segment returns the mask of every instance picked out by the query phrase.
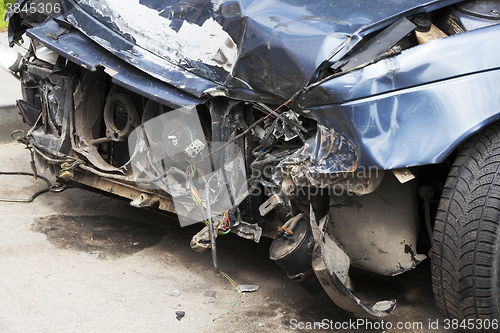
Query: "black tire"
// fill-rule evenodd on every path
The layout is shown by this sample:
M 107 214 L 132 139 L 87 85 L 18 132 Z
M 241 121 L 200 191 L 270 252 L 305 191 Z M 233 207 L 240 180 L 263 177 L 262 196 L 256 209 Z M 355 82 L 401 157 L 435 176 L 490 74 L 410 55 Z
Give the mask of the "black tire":
M 496 123 L 486 128 L 466 142 L 460 151 L 451 169 L 444 188 L 438 210 L 433 235 L 432 260 L 432 277 L 433 289 L 437 305 L 444 315 L 458 323 L 458 330 L 470 332 L 499 332 L 500 306 L 500 156 L 500 125 Z M 488 323 L 493 324 L 486 328 Z

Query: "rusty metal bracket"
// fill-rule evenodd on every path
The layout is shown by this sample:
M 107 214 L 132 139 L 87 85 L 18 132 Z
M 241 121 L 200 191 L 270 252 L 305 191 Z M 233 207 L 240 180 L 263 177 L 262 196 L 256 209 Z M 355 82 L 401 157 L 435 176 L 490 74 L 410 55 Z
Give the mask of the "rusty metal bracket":
M 265 216 L 266 215 L 279 205 L 284 203 L 279 194 L 274 194 L 259 207 L 259 211 L 261 216 Z
M 134 185 L 112 179 L 101 177 L 94 174 L 86 173 L 75 170 L 74 176 L 71 180 L 79 183 L 85 185 L 126 198 L 133 200 L 136 199 L 143 194 L 156 197 L 159 205 L 158 208 L 161 210 L 173 213 L 177 213 L 172 198 L 157 194 L 153 191 L 138 188 Z
M 153 195 L 144 193 L 142 193 L 133 200 L 130 203 L 131 206 L 138 208 L 150 207 L 152 206 L 160 200 L 158 196 Z
M 411 171 L 409 169 L 405 168 L 401 168 L 399 169 L 395 169 L 391 170 L 401 184 L 403 184 L 411 180 L 415 179 L 415 177 Z
M 257 243 L 259 242 L 262 235 L 262 228 L 257 225 L 259 224 L 251 224 L 244 222 L 240 222 L 237 226 L 233 227 L 231 231 L 235 233 L 239 236 L 243 238 L 255 241 Z

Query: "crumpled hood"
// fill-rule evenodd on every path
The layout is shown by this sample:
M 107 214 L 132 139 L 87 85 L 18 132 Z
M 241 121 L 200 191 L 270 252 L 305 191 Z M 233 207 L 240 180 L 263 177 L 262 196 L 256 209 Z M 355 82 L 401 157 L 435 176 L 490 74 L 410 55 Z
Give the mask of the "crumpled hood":
M 365 35 L 393 22 L 400 15 L 411 15 L 432 10 L 458 1 L 454 0 L 441 1 L 433 0 L 391 0 L 387 1 L 319 0 L 302 1 L 296 0 L 211 0 L 76 0 L 75 3 L 105 26 L 139 47 L 158 57 L 201 77 L 224 86 L 229 90 L 247 91 L 247 95 L 255 94 L 272 96 L 278 100 L 288 98 L 309 81 L 318 67 L 343 47 L 351 47 Z M 99 34 L 80 24 L 71 14 L 68 19 L 85 33 L 110 51 L 124 53 L 113 45 L 94 37 Z M 126 59 L 134 65 L 134 55 Z

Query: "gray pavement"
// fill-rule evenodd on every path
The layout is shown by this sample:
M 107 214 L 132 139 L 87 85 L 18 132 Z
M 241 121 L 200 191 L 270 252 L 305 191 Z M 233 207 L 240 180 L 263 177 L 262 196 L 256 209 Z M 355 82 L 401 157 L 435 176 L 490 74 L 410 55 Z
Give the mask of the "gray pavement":
M 16 79 L 10 74 L 1 68 L 0 69 L 0 82 L 3 84 L 0 84 L 0 108 L 11 108 L 15 106 L 15 100 L 21 98 L 21 89 L 20 85 Z M 7 33 L 1 31 L 0 36 L 0 48 L 4 48 L 8 47 L 8 42 Z M 21 48 L 17 47 L 14 50 L 21 52 Z
M 21 129 L 26 130 L 27 126 L 23 122 L 19 114 L 18 108 L 15 103 L 17 99 L 21 99 L 22 98 L 20 82 L 11 74 L 6 71 L 2 68 L 0 68 L 0 112 L 1 116 L 0 127 L 0 142 L 7 142 L 11 141 L 10 134 L 13 129 Z M 0 33 L 0 48 L 8 47 L 7 33 Z M 16 47 L 15 50 L 21 52 L 22 48 Z
M 11 108 L 15 107 L 15 101 L 21 98 L 21 87 L 19 81 L 10 74 L 4 70 L 0 68 L 0 82 L 4 83 L 0 85 L 0 108 Z

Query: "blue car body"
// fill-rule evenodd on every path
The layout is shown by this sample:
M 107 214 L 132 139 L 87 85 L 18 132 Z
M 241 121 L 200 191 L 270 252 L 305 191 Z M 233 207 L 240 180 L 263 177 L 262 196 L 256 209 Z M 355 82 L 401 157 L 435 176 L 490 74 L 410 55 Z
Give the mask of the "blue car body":
M 167 20 L 174 29 L 185 22 L 201 25 L 208 20 L 216 21 L 235 43 L 237 50 L 237 59 L 230 72 L 186 55 L 171 56 L 178 51 L 172 48 L 162 55 L 134 43 L 134 36 L 125 35 L 113 21 L 118 13 L 97 11 L 91 5 L 95 2 L 62 0 L 63 16 L 79 31 L 60 37 L 57 41 L 47 37 L 47 30 L 59 30 L 59 24 L 50 21 L 28 31 L 28 36 L 45 43 L 55 51 L 95 69 L 99 64 L 109 62 L 109 66 L 118 70 L 120 76 L 113 79 L 118 83 L 142 91 L 149 96 L 165 96 L 164 91 L 151 92 L 151 87 L 161 87 L 172 92 L 169 97 L 157 98 L 170 105 L 192 105 L 209 96 L 226 96 L 237 99 L 280 105 L 313 80 L 320 67 L 339 60 L 370 34 L 387 26 L 403 16 L 409 17 L 434 11 L 459 1 L 394 1 L 388 2 L 368 1 L 310 1 L 305 3 L 294 1 L 143 1 L 133 6 L 146 6 L 160 15 L 154 18 L 137 16 L 137 20 Z M 296 98 L 294 109 L 328 127 L 333 127 L 352 142 L 360 155 L 360 166 L 375 166 L 390 169 L 441 162 L 466 138 L 485 125 L 498 119 L 500 68 L 500 26 L 493 25 L 405 50 L 400 54 L 327 81 Z M 136 71 L 136 78 L 157 82 L 153 85 L 120 79 Z M 68 50 L 79 47 L 96 49 L 91 52 L 75 52 L 80 58 L 72 57 Z M 10 38 L 14 38 L 15 21 L 11 19 Z M 110 53 L 122 60 L 119 64 L 117 59 L 110 60 Z

